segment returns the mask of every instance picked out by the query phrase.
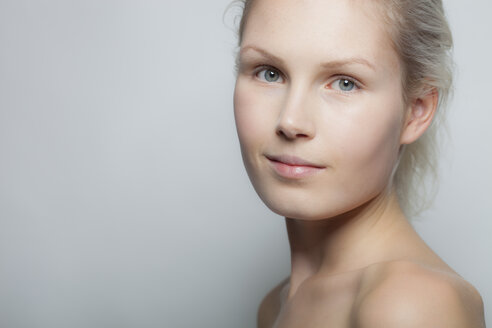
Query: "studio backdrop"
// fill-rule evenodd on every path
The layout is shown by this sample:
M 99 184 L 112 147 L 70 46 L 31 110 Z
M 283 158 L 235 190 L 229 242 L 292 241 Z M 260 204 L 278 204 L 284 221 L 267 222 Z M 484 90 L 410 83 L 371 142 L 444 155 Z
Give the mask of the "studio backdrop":
M 229 0 L 145 1 L 88 0 L 80 1 L 44 0 L 0 0 L 0 327 L 11 328 L 140 328 L 161 327 L 244 328 L 255 327 L 257 306 L 266 292 L 291 272 L 284 219 L 268 210 L 253 190 L 243 166 L 233 118 L 234 60 L 234 8 L 222 19 Z M 433 207 L 414 224 L 428 244 L 459 273 L 477 287 L 484 298 L 488 325 L 492 324 L 492 191 L 492 142 L 491 62 L 492 2 L 485 0 L 446 0 L 445 5 L 454 35 L 457 69 L 455 95 L 449 113 L 452 140 L 441 158 L 441 187 Z

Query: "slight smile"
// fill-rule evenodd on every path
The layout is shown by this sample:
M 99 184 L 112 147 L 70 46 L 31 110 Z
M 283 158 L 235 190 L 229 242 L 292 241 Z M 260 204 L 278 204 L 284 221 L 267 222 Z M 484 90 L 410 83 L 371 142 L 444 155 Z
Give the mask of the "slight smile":
M 265 155 L 274 171 L 282 177 L 289 179 L 299 179 L 314 175 L 325 169 L 325 167 L 310 162 L 298 157 L 290 155 L 281 155 L 277 156 L 271 155 Z

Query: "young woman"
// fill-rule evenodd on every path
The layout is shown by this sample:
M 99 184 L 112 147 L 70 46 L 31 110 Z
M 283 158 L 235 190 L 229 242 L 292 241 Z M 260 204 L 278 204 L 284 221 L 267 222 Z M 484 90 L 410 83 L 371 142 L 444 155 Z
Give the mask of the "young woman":
M 282 0 L 246 0 L 239 30 L 239 45 L 234 103 L 235 118 L 244 163 L 252 184 L 260 197 L 271 210 L 285 218 L 291 251 L 291 275 L 268 293 L 259 307 L 258 328 L 316 327 L 417 328 L 484 327 L 483 303 L 478 292 L 435 254 L 418 235 L 408 220 L 418 209 L 424 178 L 435 166 L 435 145 L 439 124 L 444 117 L 445 104 L 451 85 L 451 58 L 452 39 L 440 0 Z

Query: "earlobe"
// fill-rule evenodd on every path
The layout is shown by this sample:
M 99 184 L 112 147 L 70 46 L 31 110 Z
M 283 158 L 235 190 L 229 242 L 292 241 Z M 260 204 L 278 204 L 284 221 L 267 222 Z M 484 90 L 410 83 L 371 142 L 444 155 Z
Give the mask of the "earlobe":
M 424 133 L 430 125 L 437 109 L 438 97 L 438 91 L 434 89 L 430 91 L 430 92 L 423 96 L 415 99 L 407 110 L 407 114 L 400 138 L 400 144 L 411 144 L 424 134 Z

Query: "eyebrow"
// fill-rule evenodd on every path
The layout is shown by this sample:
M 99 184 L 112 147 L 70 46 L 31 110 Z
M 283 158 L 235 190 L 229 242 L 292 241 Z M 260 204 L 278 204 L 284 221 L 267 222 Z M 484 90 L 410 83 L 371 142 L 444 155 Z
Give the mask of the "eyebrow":
M 363 58 L 359 57 L 351 57 L 347 58 L 334 60 L 327 62 L 322 63 L 320 66 L 324 68 L 331 68 L 343 66 L 348 66 L 352 64 L 357 64 L 366 66 L 375 71 L 376 70 L 375 65 Z M 241 48 L 240 53 L 240 57 L 249 50 L 253 50 L 259 53 L 264 57 L 273 61 L 277 61 L 284 65 L 284 61 L 280 58 L 270 53 L 265 50 L 253 45 L 248 45 Z

